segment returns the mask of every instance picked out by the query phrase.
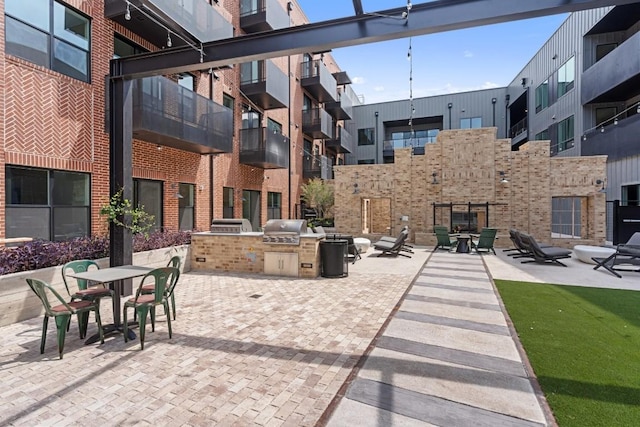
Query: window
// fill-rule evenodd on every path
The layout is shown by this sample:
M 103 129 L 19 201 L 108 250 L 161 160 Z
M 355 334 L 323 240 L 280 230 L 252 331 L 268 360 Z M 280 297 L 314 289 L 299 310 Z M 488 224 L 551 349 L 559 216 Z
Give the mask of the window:
M 541 84 L 537 87 L 535 92 L 536 114 L 549 106 L 549 84 L 547 79 Z
M 597 45 L 596 48 L 596 59 L 595 57 L 596 62 L 597 62 L 616 48 L 619 45 L 616 43 L 608 43 L 610 44 L 605 44 Z
M 23 0 L 5 0 L 5 52 L 10 54 L 77 79 L 88 82 L 90 77 L 89 71 L 90 57 L 90 23 L 89 18 L 56 1 L 48 0 L 34 0 L 27 2 Z
M 640 184 L 635 184 L 631 185 L 622 186 L 621 191 L 622 189 L 622 200 L 621 204 L 624 206 L 640 206 Z
M 242 85 L 248 84 L 252 84 L 257 83 L 261 81 L 260 70 L 260 61 L 253 61 L 251 62 L 242 63 L 240 67 L 240 81 Z
M 581 206 L 582 198 L 578 197 L 554 197 L 552 200 L 552 237 L 561 238 L 581 238 Z
M 142 53 L 147 52 L 147 50 L 128 40 L 116 34 L 114 37 L 114 58 L 119 58 Z
M 559 98 L 568 92 L 574 87 L 575 72 L 575 60 L 573 56 L 566 62 L 560 68 L 557 73 L 557 94 L 558 98 Z
M 282 219 L 281 212 L 281 203 L 282 205 L 281 198 L 281 193 L 272 192 L 268 192 L 267 209 L 268 220 L 271 219 Z
M 470 118 L 464 118 L 460 119 L 460 129 L 482 128 L 482 121 L 481 117 L 472 117 Z
M 260 127 L 261 121 L 261 117 L 260 113 L 256 111 L 251 109 L 251 107 L 247 106 L 243 106 L 242 117 L 242 129 L 255 129 Z
M 195 211 L 194 207 L 195 195 L 195 184 L 187 184 L 181 183 L 179 186 L 179 206 L 178 212 L 179 220 L 179 230 L 193 230 L 195 222 Z
M 275 133 L 282 134 L 282 125 L 279 123 L 275 121 L 268 117 L 267 122 L 267 127 L 268 131 Z
M 178 84 L 180 88 L 179 92 L 182 99 L 180 107 L 182 110 L 183 118 L 193 123 L 196 123 L 196 108 L 197 98 L 195 92 L 195 77 L 188 73 L 183 73 L 178 76 Z
M 549 140 L 549 129 L 546 129 L 540 132 L 535 135 L 535 140 Z
M 607 126 L 614 123 L 614 118 L 617 114 L 617 107 L 603 107 L 601 108 L 596 108 L 595 114 L 596 118 L 596 126 Z
M 370 145 L 374 145 L 375 143 L 375 129 L 373 128 L 364 128 L 362 129 L 358 129 L 358 144 L 359 146 Z
M 311 99 L 311 98 L 306 95 L 303 95 L 303 100 L 302 111 L 311 111 L 313 108 L 313 103 Z
M 227 187 L 223 187 L 223 218 L 234 218 L 234 189 Z
M 574 145 L 574 116 L 571 116 L 561 121 L 558 125 L 557 132 L 557 138 L 555 142 L 551 146 L 551 154 L 553 155 L 573 147 Z
M 151 231 L 157 231 L 161 230 L 162 224 L 162 207 L 163 199 L 162 182 L 156 181 L 137 179 L 133 179 L 134 193 L 133 202 L 134 206 L 140 207 L 149 214 L 154 216 L 154 223 L 150 230 Z
M 359 165 L 366 164 L 375 164 L 375 160 L 373 159 L 362 159 L 357 161 Z
M 5 183 L 6 199 L 6 214 L 5 233 L 6 237 L 31 237 L 49 240 L 63 240 L 90 235 L 90 175 L 85 173 L 7 166 Z
M 223 106 L 228 108 L 233 112 L 235 113 L 235 99 L 228 94 L 227 93 L 223 93 Z M 232 114 L 233 121 L 232 123 L 235 134 L 235 114 Z

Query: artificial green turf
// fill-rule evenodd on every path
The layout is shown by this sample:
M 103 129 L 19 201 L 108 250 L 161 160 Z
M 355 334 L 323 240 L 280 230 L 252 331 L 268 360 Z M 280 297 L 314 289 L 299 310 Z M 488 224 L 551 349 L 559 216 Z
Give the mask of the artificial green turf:
M 640 426 L 640 292 L 509 281 L 494 280 L 545 395 L 559 426 Z

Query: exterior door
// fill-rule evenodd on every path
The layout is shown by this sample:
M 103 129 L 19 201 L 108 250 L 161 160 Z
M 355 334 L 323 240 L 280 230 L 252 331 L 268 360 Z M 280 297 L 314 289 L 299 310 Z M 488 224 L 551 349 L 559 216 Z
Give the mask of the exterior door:
M 251 222 L 253 231 L 258 231 L 262 227 L 261 218 L 261 207 L 260 203 L 261 199 L 261 192 L 253 190 L 243 190 L 242 207 L 243 214 L 243 218 L 247 219 Z

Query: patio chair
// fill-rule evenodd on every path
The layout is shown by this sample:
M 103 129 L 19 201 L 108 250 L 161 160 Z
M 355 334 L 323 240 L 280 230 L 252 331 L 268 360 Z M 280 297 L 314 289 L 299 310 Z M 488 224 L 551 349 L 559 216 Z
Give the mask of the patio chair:
M 80 338 L 84 338 L 86 335 L 89 313 L 91 311 L 95 312 L 95 317 L 99 332 L 100 342 L 104 344 L 104 335 L 99 310 L 99 300 L 79 300 L 66 302 L 58 292 L 49 284 L 41 280 L 28 278 L 27 283 L 43 304 L 45 311 L 44 315 L 40 349 L 42 355 L 44 352 L 49 317 L 54 317 L 56 323 L 59 358 L 63 358 L 64 345 L 66 334 L 72 315 L 77 315 L 79 324 Z M 57 300 L 60 304 L 54 305 L 50 304 L 50 297 L 55 301 Z
M 551 263 L 566 267 L 566 265 L 558 260 L 560 259 L 571 258 L 571 250 L 557 247 L 540 247 L 534 237 L 524 233 L 520 233 L 520 238 L 523 244 L 527 249 L 533 259 L 529 260 L 521 261 L 521 263 L 539 262 L 540 263 Z
M 403 247 L 404 243 L 408 236 L 408 230 L 404 230 L 400 235 L 394 242 L 380 241 L 376 242 L 373 246 L 374 249 L 382 252 L 378 256 L 378 257 L 386 255 L 394 256 L 398 256 L 398 255 L 406 257 L 411 258 L 411 256 L 401 252 Z
M 167 264 L 167 267 L 173 267 L 179 270 L 181 265 L 181 260 L 179 256 L 173 256 Z M 142 294 L 152 294 L 155 290 L 155 283 L 148 283 L 142 287 Z M 170 302 L 173 316 L 173 320 L 176 320 L 175 297 L 172 291 L 169 296 L 170 298 Z M 164 315 L 167 315 L 166 311 Z M 134 320 L 137 318 L 134 316 Z M 177 276 L 176 279 L 177 282 Z
M 381 236 L 379 240 L 377 241 L 384 241 L 388 242 L 393 243 L 396 241 L 397 237 L 395 238 L 391 236 Z M 409 253 L 413 253 L 413 246 L 405 242 L 401 250 L 402 250 Z M 402 229 L 401 233 L 406 231 L 408 234 L 409 228 L 409 227 L 405 225 Z
M 68 273 L 69 269 L 75 273 L 85 272 L 92 268 L 99 269 L 98 265 L 95 261 L 89 260 L 77 260 L 66 263 L 62 268 L 62 276 L 65 287 L 72 300 L 76 299 L 81 300 L 99 301 L 102 297 L 109 297 L 113 296 L 113 291 L 105 286 L 107 284 L 100 284 L 96 286 L 88 286 L 88 281 L 84 279 L 74 279 L 76 283 L 77 288 L 72 291 L 70 290 Z
M 123 312 L 123 325 L 124 329 L 123 334 L 126 343 L 128 340 L 128 332 L 127 309 L 132 307 L 138 316 L 139 336 L 142 351 L 144 348 L 144 343 L 147 314 L 151 314 L 152 332 L 155 331 L 155 307 L 158 305 L 163 305 L 165 313 L 169 314 L 169 294 L 177 281 L 179 274 L 179 269 L 172 267 L 163 267 L 152 270 L 144 276 L 134 296 L 124 303 Z M 142 287 L 150 280 L 154 281 L 154 292 L 151 294 L 142 294 Z M 166 316 L 168 326 L 169 338 L 172 338 L 171 319 L 171 315 Z
M 635 232 L 626 243 L 617 245 L 616 250 L 613 254 L 606 258 L 601 258 L 593 257 L 592 259 L 597 265 L 593 268 L 596 270 L 601 267 L 602 267 L 620 279 L 622 276 L 616 271 L 640 272 L 640 268 L 636 269 L 628 268 L 616 268 L 615 265 L 623 265 L 632 266 L 630 265 L 640 266 L 640 232 Z
M 522 241 L 521 235 L 522 233 L 514 229 L 509 229 L 510 238 L 514 245 L 513 251 L 514 249 L 518 252 L 514 254 L 509 254 L 507 255 L 516 258 L 520 258 L 527 257 L 531 258 L 533 255 L 528 248 Z M 543 249 L 552 247 L 552 245 L 541 243 L 538 242 L 538 246 Z
M 484 251 L 488 253 L 491 251 L 495 254 L 494 244 L 497 232 L 497 229 L 493 228 L 483 228 L 479 235 L 472 235 L 471 244 L 471 248 L 476 250 L 477 253 Z M 473 237 L 477 237 L 477 240 L 474 240 Z
M 434 231 L 437 239 L 437 243 L 433 250 L 434 253 L 438 249 L 444 249 L 450 251 L 456 248 L 458 243 L 456 239 L 452 239 L 448 232 L 447 228 L 443 226 L 434 226 Z

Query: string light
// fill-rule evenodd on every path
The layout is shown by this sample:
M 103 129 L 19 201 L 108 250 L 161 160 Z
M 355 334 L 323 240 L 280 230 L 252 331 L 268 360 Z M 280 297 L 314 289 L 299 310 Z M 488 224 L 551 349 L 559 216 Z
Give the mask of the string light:
M 171 33 L 172 32 L 168 31 L 166 46 L 167 44 L 167 47 L 172 47 Z
M 127 21 L 131 20 L 130 5 L 129 1 L 127 1 L 126 4 L 126 11 L 124 17 Z
M 605 133 L 605 129 L 604 125 L 609 122 L 613 119 L 613 125 L 618 125 L 619 117 L 626 113 L 635 108 L 637 114 L 640 114 L 640 102 L 638 102 L 625 109 L 619 113 L 612 117 L 610 117 L 593 127 L 585 130 L 583 133 L 582 140 L 585 141 L 587 140 L 587 134 L 588 134 L 599 129 L 601 133 Z

